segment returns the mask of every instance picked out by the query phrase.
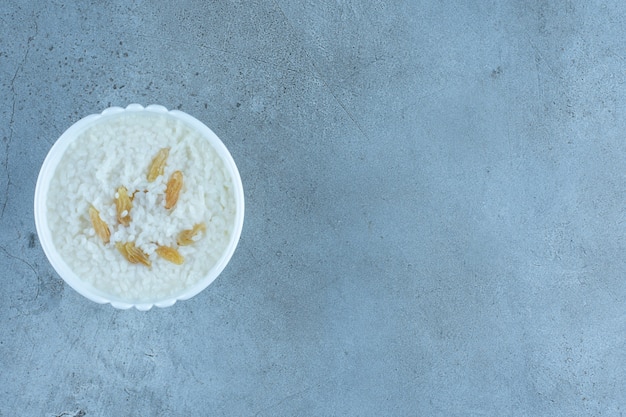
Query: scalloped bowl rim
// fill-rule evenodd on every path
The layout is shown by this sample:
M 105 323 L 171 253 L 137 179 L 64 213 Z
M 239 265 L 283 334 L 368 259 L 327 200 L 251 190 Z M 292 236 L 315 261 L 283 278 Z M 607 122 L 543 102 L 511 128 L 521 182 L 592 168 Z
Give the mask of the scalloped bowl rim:
M 97 303 L 104 304 L 109 303 L 117 309 L 127 309 L 133 307 L 143 311 L 150 310 L 153 306 L 168 307 L 173 305 L 179 300 L 186 300 L 198 294 L 211 284 L 222 272 L 232 257 L 239 241 L 243 227 L 244 213 L 244 197 L 242 181 L 236 165 L 229 151 L 216 134 L 202 122 L 190 115 L 179 110 L 169 110 L 163 106 L 154 104 L 145 107 L 135 103 L 125 107 L 110 107 L 97 114 L 91 114 L 74 123 L 62 134 L 49 151 L 41 167 L 35 188 L 34 205 L 34 212 L 37 233 L 45 254 L 52 266 L 65 282 L 81 295 Z M 67 264 L 54 245 L 47 217 L 47 198 L 51 180 L 57 167 L 69 145 L 87 129 L 98 123 L 112 119 L 122 114 L 133 112 L 145 112 L 168 115 L 182 121 L 209 141 L 223 161 L 227 171 L 231 174 L 235 196 L 236 208 L 234 229 L 227 247 L 218 261 L 209 271 L 206 276 L 193 285 L 170 297 L 136 302 L 107 294 L 80 278 Z

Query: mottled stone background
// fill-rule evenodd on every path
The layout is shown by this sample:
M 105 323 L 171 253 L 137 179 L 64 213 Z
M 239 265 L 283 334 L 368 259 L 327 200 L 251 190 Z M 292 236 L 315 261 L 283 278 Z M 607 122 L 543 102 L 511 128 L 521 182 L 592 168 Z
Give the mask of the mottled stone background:
M 621 1 L 357 1 L 353 0 L 23 1 L 3 0 L 0 11 L 0 416 L 584 416 L 619 416 L 626 412 L 626 213 L 624 207 L 626 192 L 626 4 Z M 209 125 L 230 149 L 242 175 L 247 200 L 245 225 L 238 250 L 223 274 L 200 295 L 167 309 L 118 311 L 89 301 L 64 284 L 47 261 L 37 239 L 33 216 L 33 195 L 39 168 L 52 144 L 66 128 L 85 115 L 135 102 L 182 109 Z

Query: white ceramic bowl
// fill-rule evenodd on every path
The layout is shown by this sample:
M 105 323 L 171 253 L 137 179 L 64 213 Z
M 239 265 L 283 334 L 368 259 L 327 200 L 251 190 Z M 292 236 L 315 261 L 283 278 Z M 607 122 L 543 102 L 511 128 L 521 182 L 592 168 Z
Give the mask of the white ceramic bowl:
M 178 300 L 186 300 L 198 294 L 216 279 L 229 262 L 236 248 L 242 231 L 244 216 L 244 198 L 242 182 L 237 168 L 228 150 L 214 132 L 201 122 L 186 113 L 176 110 L 168 111 L 164 106 L 154 105 L 144 107 L 138 104 L 131 104 L 125 108 L 111 107 L 98 114 L 90 115 L 78 121 L 65 131 L 52 147 L 43 163 L 37 182 L 34 199 L 34 212 L 37 232 L 43 249 L 51 264 L 64 281 L 80 294 L 97 303 L 110 303 L 114 308 L 125 309 L 135 307 L 139 310 L 148 310 L 154 306 L 161 307 L 170 307 Z M 98 123 L 104 122 L 128 112 L 151 112 L 159 114 L 167 114 L 182 121 L 209 141 L 223 161 L 226 169 L 232 177 L 236 206 L 235 222 L 229 243 L 216 264 L 205 277 L 172 298 L 156 299 L 135 303 L 130 300 L 115 297 L 105 293 L 79 277 L 67 264 L 57 250 L 53 242 L 51 231 L 48 224 L 47 209 L 47 199 L 51 180 L 57 167 L 69 145 L 80 136 L 82 132 Z

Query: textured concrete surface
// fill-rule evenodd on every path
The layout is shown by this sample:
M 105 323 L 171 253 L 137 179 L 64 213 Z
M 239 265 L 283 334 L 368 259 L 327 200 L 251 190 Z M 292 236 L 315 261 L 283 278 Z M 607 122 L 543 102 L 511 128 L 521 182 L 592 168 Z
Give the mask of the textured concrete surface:
M 601 416 L 626 414 L 626 212 L 626 5 L 620 1 L 357 1 L 349 0 L 293 1 L 1 1 L 0 8 L 0 416 Z M 181 108 L 208 124 L 229 147 L 241 171 L 247 198 L 246 222 L 238 250 L 225 272 L 202 294 L 168 309 L 119 311 L 87 301 L 62 282 L 47 261 L 36 238 L 32 207 L 38 169 L 56 138 L 81 116 L 133 102 Z

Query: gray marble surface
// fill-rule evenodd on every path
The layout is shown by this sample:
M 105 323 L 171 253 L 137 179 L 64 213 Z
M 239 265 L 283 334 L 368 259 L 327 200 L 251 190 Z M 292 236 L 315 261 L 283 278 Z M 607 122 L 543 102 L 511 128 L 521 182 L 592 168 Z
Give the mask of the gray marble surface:
M 626 5 L 619 1 L 506 2 L 484 1 L 182 1 L 8 1 L 0 4 L 0 416 L 575 416 L 619 416 L 626 412 L 626 242 L 625 236 L 626 154 Z M 121 311 L 86 300 L 65 284 L 51 267 L 40 246 L 33 219 L 33 195 L 39 168 L 52 144 L 66 128 L 85 115 L 135 102 L 182 109 L 209 125 L 227 145 L 239 167 L 246 194 L 246 219 L 239 247 L 225 272 L 200 295 L 167 309 Z

